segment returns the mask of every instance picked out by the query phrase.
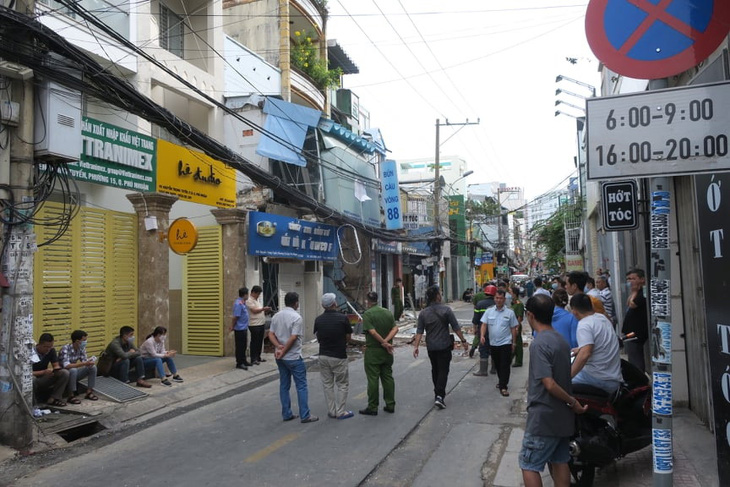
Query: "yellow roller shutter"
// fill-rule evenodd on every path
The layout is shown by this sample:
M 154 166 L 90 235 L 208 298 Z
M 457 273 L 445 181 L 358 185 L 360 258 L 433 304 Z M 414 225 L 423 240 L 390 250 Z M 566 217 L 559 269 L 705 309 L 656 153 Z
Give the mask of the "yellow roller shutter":
M 223 322 L 222 261 L 222 243 L 221 226 L 217 226 L 199 228 L 199 238 L 196 248 L 184 257 L 183 296 L 183 353 L 195 355 L 223 356 Z
M 36 338 L 43 332 L 51 332 L 56 339 L 57 348 L 69 342 L 71 331 L 81 329 L 89 333 L 88 353 L 98 355 L 124 324 L 136 328 L 137 314 L 137 228 L 135 215 L 83 207 L 80 210 L 63 236 L 52 244 L 40 247 L 34 264 L 34 334 Z M 45 220 L 62 215 L 63 207 L 59 203 L 46 202 L 40 210 L 40 218 Z M 56 227 L 39 225 L 35 228 L 38 243 L 42 243 L 56 234 Z

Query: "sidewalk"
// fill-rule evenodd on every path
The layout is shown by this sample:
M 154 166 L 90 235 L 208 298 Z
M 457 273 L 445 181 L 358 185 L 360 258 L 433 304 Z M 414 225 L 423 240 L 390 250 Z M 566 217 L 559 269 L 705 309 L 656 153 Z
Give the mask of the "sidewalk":
M 133 426 L 144 427 L 146 422 L 180 414 L 204 405 L 260 386 L 268 382 L 278 380 L 278 371 L 272 354 L 263 354 L 267 361 L 246 371 L 235 369 L 233 357 L 177 356 L 176 363 L 185 383 L 164 387 L 155 379 L 152 389 L 144 389 L 150 397 L 127 403 L 117 403 L 101 398 L 98 402 L 83 401 L 79 406 L 69 405 L 63 411 L 75 412 L 82 421 L 96 421 L 106 429 L 91 436 L 104 435 L 131 430 Z M 674 485 L 678 487 L 692 486 L 719 487 L 714 435 L 688 409 L 676 409 L 674 417 Z M 505 441 L 483 446 L 486 460 L 484 470 L 493 469 L 491 474 L 483 478 L 491 478 L 490 486 L 503 487 L 523 486 L 518 460 L 526 414 L 526 386 L 529 363 L 529 353 L 525 352 L 525 367 L 513 370 L 511 391 L 514 407 L 504 428 L 509 431 Z M 647 447 L 597 472 L 595 487 L 652 487 L 652 449 Z M 46 434 L 36 428 L 36 440 L 32 450 L 23 454 L 34 454 L 66 447 L 84 441 L 84 437 L 70 444 L 57 434 Z M 399 321 L 400 332 L 395 341 L 402 346 L 413 337 L 415 321 L 411 316 Z M 303 345 L 303 355 L 309 363 L 318 351 L 318 344 L 310 342 Z M 19 454 L 14 450 L 0 445 L 0 465 Z M 464 312 L 473 308 L 468 302 L 447 303 L 456 311 Z M 545 487 L 553 485 L 546 470 L 543 476 Z M 355 350 L 350 354 L 353 360 L 358 357 L 359 351 Z M 47 421 L 58 414 L 43 417 Z
M 118 403 L 101 396 L 95 402 L 84 400 L 78 405 L 69 404 L 62 408 L 48 408 L 61 413 L 47 415 L 39 418 L 34 429 L 34 443 L 30 450 L 22 452 L 23 455 L 33 455 L 70 446 L 58 433 L 59 429 L 63 431 L 81 425 L 97 422 L 96 432 L 89 436 L 102 435 L 120 431 L 166 415 L 175 415 L 230 396 L 256 388 L 268 382 L 278 380 L 278 371 L 273 353 L 265 353 L 261 355 L 266 361 L 247 370 L 236 369 L 234 357 L 218 357 L 181 355 L 175 356 L 175 363 L 185 382 L 175 383 L 170 387 L 161 385 L 159 379 L 150 380 L 152 388 L 140 390 L 150 395 L 144 398 L 124 403 Z M 396 336 L 396 343 L 402 345 L 412 338 L 415 321 L 412 317 L 404 317 L 398 323 L 401 332 Z M 319 345 L 315 340 L 303 344 L 303 356 L 309 367 L 319 350 Z M 0 445 L 0 464 L 19 455 L 16 450 Z M 349 353 L 351 360 L 357 359 L 362 352 L 355 348 Z M 352 340 L 364 343 L 364 335 L 355 335 Z M 73 442 L 83 442 L 84 437 Z

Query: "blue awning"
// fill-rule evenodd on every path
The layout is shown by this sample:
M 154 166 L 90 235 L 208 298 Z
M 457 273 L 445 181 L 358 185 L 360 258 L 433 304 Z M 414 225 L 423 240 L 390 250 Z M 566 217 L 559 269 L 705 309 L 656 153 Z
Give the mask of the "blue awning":
M 322 114 L 320 111 L 274 98 L 269 97 L 266 101 L 263 112 L 268 115 L 264 125 L 264 130 L 256 151 L 258 155 L 300 166 L 306 166 L 306 161 L 301 152 L 309 127 L 316 127 Z M 276 138 L 271 138 L 268 134 L 272 134 Z

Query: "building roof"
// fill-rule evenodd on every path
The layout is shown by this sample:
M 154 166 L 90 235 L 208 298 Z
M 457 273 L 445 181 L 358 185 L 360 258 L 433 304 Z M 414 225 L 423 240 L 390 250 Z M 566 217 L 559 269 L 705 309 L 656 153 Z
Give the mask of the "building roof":
M 334 38 L 327 40 L 328 58 L 331 69 L 341 68 L 344 74 L 359 74 L 359 69 L 349 57 L 342 47 L 337 42 Z

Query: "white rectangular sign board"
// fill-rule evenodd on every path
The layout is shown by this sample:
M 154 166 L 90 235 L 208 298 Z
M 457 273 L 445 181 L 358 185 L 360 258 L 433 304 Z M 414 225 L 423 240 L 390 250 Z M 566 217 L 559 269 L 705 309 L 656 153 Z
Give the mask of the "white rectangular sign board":
M 730 82 L 717 83 L 624 95 L 588 99 L 586 105 L 587 129 L 587 178 L 591 180 L 691 174 L 730 170 Z

